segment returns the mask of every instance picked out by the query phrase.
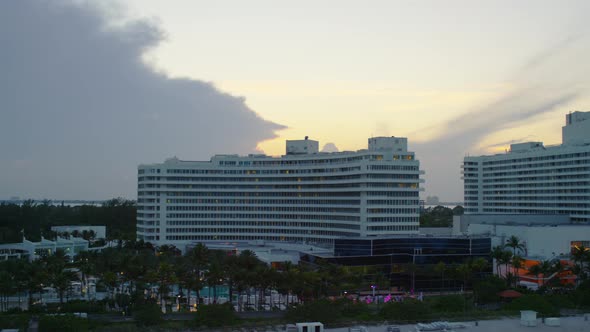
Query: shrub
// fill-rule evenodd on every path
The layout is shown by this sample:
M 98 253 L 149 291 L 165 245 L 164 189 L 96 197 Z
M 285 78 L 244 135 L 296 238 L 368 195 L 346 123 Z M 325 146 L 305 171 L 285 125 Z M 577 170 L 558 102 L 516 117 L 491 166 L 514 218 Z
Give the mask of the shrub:
M 69 332 L 88 331 L 89 327 L 89 323 L 87 319 L 75 317 L 74 315 L 67 314 L 65 315 L 44 315 L 40 317 L 39 322 L 39 331 L 42 332 L 63 332 Z
M 160 306 L 155 303 L 148 303 L 137 307 L 134 311 L 134 318 L 136 322 L 136 325 L 141 326 L 149 326 L 156 325 L 162 322 L 163 316 Z
M 325 324 L 335 322 L 342 318 L 342 311 L 338 303 L 331 302 L 327 300 L 320 300 L 317 301 L 296 306 L 289 309 L 285 317 L 290 322 L 317 321 Z
M 61 311 L 71 313 L 79 312 L 92 313 L 99 313 L 105 311 L 105 304 L 101 302 L 93 301 L 68 301 L 70 302 L 63 303 L 61 307 Z
M 384 305 L 380 312 L 380 314 L 384 319 L 402 321 L 411 321 L 413 322 L 430 318 L 431 313 L 431 309 L 425 302 L 410 299 L 400 302 L 390 302 Z
M 579 287 L 574 291 L 572 292 L 571 297 L 572 300 L 576 307 L 583 307 L 585 308 L 590 307 L 590 290 L 585 288 Z
M 491 303 L 498 302 L 501 300 L 497 294 L 503 290 L 505 290 L 507 287 L 506 281 L 496 276 L 490 276 L 480 281 L 475 283 L 473 289 L 477 304 L 478 303 Z
M 544 296 L 548 301 L 550 304 L 556 308 L 565 308 L 572 309 L 576 307 L 576 306 L 573 300 L 572 301 L 572 296 L 563 294 L 555 294 L 551 295 L 546 295 Z
M 239 318 L 236 315 L 231 304 L 225 303 L 226 304 L 221 304 L 203 305 L 199 306 L 197 311 L 196 316 L 193 322 L 195 326 L 200 327 L 200 326 L 215 327 L 226 326 L 233 325 L 239 322 Z
M 464 296 L 458 295 L 449 295 L 445 296 L 439 296 L 431 298 L 431 303 L 432 309 L 436 312 L 446 313 L 449 312 L 460 312 L 464 310 L 466 306 L 466 300 Z
M 362 301 L 356 302 L 349 299 L 339 299 L 332 303 L 333 307 L 334 306 L 340 311 L 342 316 L 349 318 L 353 318 L 362 320 L 366 320 L 370 318 L 371 312 L 368 305 Z
M 27 329 L 30 316 L 27 314 L 6 314 L 4 313 L 0 315 L 0 327 L 8 329 L 19 329 L 23 330 L 23 331 Z
M 552 316 L 559 315 L 559 311 L 552 305 L 543 296 L 536 294 L 528 294 L 514 300 L 506 305 L 504 309 L 517 311 L 524 310 L 533 310 L 544 316 Z

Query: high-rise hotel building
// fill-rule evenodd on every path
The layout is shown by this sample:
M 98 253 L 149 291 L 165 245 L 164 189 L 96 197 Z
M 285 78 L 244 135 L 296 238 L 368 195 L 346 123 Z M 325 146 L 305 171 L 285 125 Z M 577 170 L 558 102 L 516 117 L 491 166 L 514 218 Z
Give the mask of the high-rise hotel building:
M 418 234 L 419 216 L 420 168 L 413 152 L 407 151 L 407 138 L 393 137 L 369 138 L 369 149 L 352 152 L 323 153 L 318 151 L 318 141 L 306 140 L 289 140 L 286 145 L 286 156 L 272 157 L 264 155 L 216 155 L 209 161 L 182 161 L 172 157 L 163 163 L 139 165 L 138 172 L 137 238 L 157 244 L 173 244 L 178 246 L 200 241 L 244 241 L 253 240 L 330 243 L 336 238 L 396 234 Z
M 532 142 L 512 144 L 510 150 L 503 154 L 473 157 L 464 157 L 463 166 L 465 212 L 469 214 L 568 214 L 573 221 L 590 222 L 590 112 L 575 112 L 566 115 L 566 124 L 562 130 L 562 144 L 555 146 L 544 146 L 542 142 Z

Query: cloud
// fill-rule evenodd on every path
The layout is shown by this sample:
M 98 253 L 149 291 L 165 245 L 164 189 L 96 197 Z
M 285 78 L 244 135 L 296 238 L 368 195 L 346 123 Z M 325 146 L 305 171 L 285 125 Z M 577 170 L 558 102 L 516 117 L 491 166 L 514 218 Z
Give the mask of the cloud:
M 426 171 L 426 193 L 439 195 L 444 200 L 462 200 L 463 190 L 459 170 L 464 156 L 468 154 L 484 154 L 489 152 L 484 149 L 478 149 L 478 144 L 488 136 L 507 128 L 514 128 L 529 123 L 533 123 L 542 116 L 556 110 L 563 110 L 563 116 L 566 112 L 565 109 L 582 96 L 588 93 L 586 78 L 590 71 L 590 67 L 584 63 L 574 67 L 564 65 L 573 58 L 585 58 L 590 50 L 578 44 L 587 45 L 587 36 L 578 33 L 575 37 L 568 37 L 563 41 L 532 56 L 522 67 L 517 70 L 509 82 L 512 88 L 491 103 L 482 105 L 436 126 L 423 129 L 432 138 L 427 141 L 411 144 Z M 535 133 L 523 132 L 519 135 L 529 135 L 523 139 L 506 138 L 506 141 L 521 141 Z
M 263 119 L 247 106 L 244 99 L 218 90 L 211 83 L 187 79 L 171 79 L 147 66 L 142 60 L 143 55 L 162 41 L 164 33 L 150 21 L 139 20 L 113 25 L 104 11 L 85 2 L 24 1 L 0 1 L 0 153 L 0 196 L 104 199 L 115 196 L 136 196 L 136 166 L 141 163 L 157 163 L 172 155 L 185 159 L 207 159 L 215 153 L 245 153 L 255 151 L 258 142 L 273 138 L 283 126 Z M 26 167 L 15 167 L 15 163 L 21 165 L 26 160 Z
M 490 148 L 505 147 L 514 144 L 526 142 L 530 142 L 534 140 L 534 136 L 530 135 L 528 135 L 528 136 L 510 140 L 492 144 L 486 146 L 486 148 Z
M 339 150 L 337 146 L 333 143 L 326 143 L 323 147 L 321 151 L 322 152 L 326 152 L 330 153 L 335 152 L 339 152 Z

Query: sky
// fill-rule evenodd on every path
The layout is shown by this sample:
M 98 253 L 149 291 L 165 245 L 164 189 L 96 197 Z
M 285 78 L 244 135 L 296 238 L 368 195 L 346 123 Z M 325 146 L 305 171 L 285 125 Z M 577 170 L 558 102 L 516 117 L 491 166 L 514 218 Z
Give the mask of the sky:
M 590 10 L 589 1 L 263 1 L 126 0 L 93 2 L 81 0 L 37 1 L 0 1 L 0 199 L 12 196 L 63 199 L 105 199 L 118 196 L 136 198 L 136 165 L 161 162 L 171 156 L 189 160 L 207 160 L 214 154 L 263 152 L 270 155 L 284 155 L 284 140 L 308 137 L 329 145 L 329 151 L 363 149 L 371 136 L 405 136 L 425 172 L 424 195 L 436 195 L 447 201 L 462 201 L 461 163 L 463 156 L 504 152 L 511 142 L 536 141 L 559 145 L 566 112 L 590 109 L 590 28 L 584 18 Z

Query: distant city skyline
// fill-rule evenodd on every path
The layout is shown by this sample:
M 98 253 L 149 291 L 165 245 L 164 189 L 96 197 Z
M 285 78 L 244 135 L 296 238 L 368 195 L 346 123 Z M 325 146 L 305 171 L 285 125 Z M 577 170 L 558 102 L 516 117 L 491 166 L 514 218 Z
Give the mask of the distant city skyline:
M 564 113 L 589 110 L 590 38 L 585 16 L 590 7 L 587 1 L 526 1 L 518 2 L 427 1 L 421 2 L 377 1 L 366 3 L 347 1 L 302 1 L 280 4 L 267 1 L 178 1 L 174 6 L 162 1 L 134 0 L 123 2 L 58 1 L 54 2 L 21 1 L 0 3 L 0 38 L 5 41 L 0 60 L 0 152 L 0 198 L 106 199 L 117 196 L 136 198 L 136 165 L 175 156 L 187 160 L 201 160 L 223 153 L 283 155 L 283 141 L 308 136 L 341 151 L 364 149 L 367 136 L 405 136 L 426 172 L 423 197 L 437 195 L 441 201 L 462 201 L 460 166 L 463 156 L 504 152 L 510 143 L 533 140 L 559 144 Z

